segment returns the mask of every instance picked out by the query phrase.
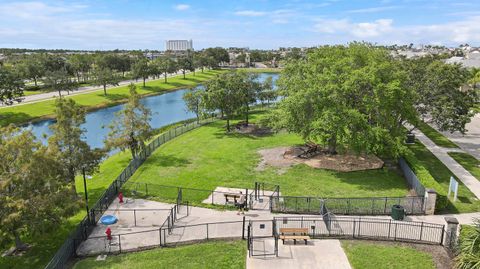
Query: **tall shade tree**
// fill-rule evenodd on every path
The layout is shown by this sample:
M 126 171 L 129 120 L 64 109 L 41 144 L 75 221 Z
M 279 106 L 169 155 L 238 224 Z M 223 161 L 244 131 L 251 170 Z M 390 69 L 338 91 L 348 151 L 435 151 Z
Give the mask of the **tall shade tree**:
M 137 79 L 139 78 L 143 79 L 143 87 L 145 87 L 146 80 L 151 74 L 151 70 L 149 66 L 149 62 L 148 59 L 144 58 L 142 58 L 133 64 L 132 69 L 133 77 Z
M 13 104 L 15 102 L 20 102 L 22 99 L 24 87 L 24 83 L 20 76 L 12 70 L 6 67 L 0 66 L 0 104 L 4 104 L 9 105 Z
M 57 161 L 61 166 L 67 182 L 73 183 L 77 174 L 83 170 L 90 174 L 95 173 L 104 154 L 103 150 L 99 149 L 91 149 L 89 145 L 83 139 L 86 131 L 80 126 L 85 123 L 85 110 L 71 99 L 61 98 L 57 98 L 55 102 L 55 106 L 56 122 L 50 127 L 53 133 L 48 140 L 48 145 L 50 150 Z
M 201 88 L 196 88 L 189 91 L 185 92 L 183 96 L 183 100 L 184 100 L 188 111 L 189 111 L 193 112 L 196 116 L 197 122 L 199 122 L 203 109 L 203 105 L 202 103 L 204 92 Z
M 38 83 L 37 83 L 40 78 L 45 74 L 45 68 L 43 62 L 42 57 L 43 56 L 34 54 L 23 59 L 22 60 L 19 64 L 18 68 L 24 77 L 33 80 L 36 87 Z
M 67 71 L 63 70 L 59 70 L 55 71 L 47 71 L 43 80 L 45 85 L 54 91 L 57 91 L 60 97 L 62 96 L 61 92 L 63 91 L 67 91 L 67 93 L 74 90 L 75 89 L 77 84 L 72 81 Z
M 30 131 L 20 130 L 11 126 L 0 129 L 0 186 L 0 243 L 6 243 L 15 242 L 16 249 L 22 250 L 26 248 L 26 244 L 21 240 L 21 234 L 35 234 L 52 230 L 59 226 L 63 218 L 70 216 L 77 210 L 79 205 L 72 189 L 72 184 L 67 184 L 62 177 L 61 165 L 52 158 L 46 147 L 36 140 L 34 136 Z
M 136 87 L 133 83 L 129 85 L 130 96 L 128 101 L 123 110 L 118 112 L 114 121 L 110 126 L 111 130 L 105 142 L 108 149 L 119 149 L 123 151 L 127 149 L 130 149 L 133 158 L 136 158 L 137 154 L 145 147 L 145 143 L 152 133 L 152 129 L 149 123 L 151 119 L 151 111 L 140 102 L 140 95 L 136 92 Z
M 239 82 L 241 80 L 236 73 L 232 72 L 233 73 L 224 73 L 205 83 L 205 95 L 203 101 L 206 109 L 210 111 L 219 110 L 227 122 L 227 131 L 230 132 L 230 120 L 234 117 L 235 113 L 239 111 L 243 104 L 242 101 L 241 91 L 238 90 Z
M 192 63 L 191 58 L 186 57 L 182 57 L 178 59 L 177 64 L 181 71 L 182 71 L 183 77 L 185 80 L 186 76 L 186 71 L 191 71 L 193 70 L 193 66 Z
M 105 97 L 107 94 L 107 86 L 109 85 L 114 86 L 118 86 L 119 84 L 119 79 L 111 69 L 109 68 L 104 67 L 104 68 L 99 67 L 95 69 L 93 74 L 94 78 L 94 85 L 103 87 Z
M 403 145 L 404 134 L 403 123 L 407 122 L 414 122 L 418 119 L 413 105 L 414 97 L 413 91 L 404 84 L 405 75 L 399 66 L 386 50 L 361 43 L 352 43 L 348 47 L 340 46 L 327 46 L 319 48 L 309 53 L 304 61 L 289 61 L 278 82 L 280 93 L 285 96 L 272 115 L 272 126 L 277 127 L 282 127 L 299 134 L 305 139 L 314 141 L 328 146 L 328 151 L 335 154 L 338 149 L 352 150 L 356 152 L 381 154 L 396 157 L 403 153 L 405 149 Z
M 160 57 L 156 59 L 155 58 L 154 63 L 159 73 L 164 75 L 164 79 L 165 83 L 168 83 L 167 77 L 169 73 L 173 73 L 177 72 L 177 63 L 168 57 Z
M 416 94 L 415 103 L 415 107 L 421 119 L 428 122 L 435 124 L 440 130 L 453 132 L 458 131 L 462 133 L 466 131 L 465 126 L 470 120 L 473 115 L 471 109 L 477 99 L 476 92 L 472 89 L 466 86 L 471 75 L 468 70 L 456 64 L 447 64 L 433 57 L 425 57 L 418 59 L 404 61 L 404 67 L 408 75 L 405 82 L 411 87 L 415 89 Z

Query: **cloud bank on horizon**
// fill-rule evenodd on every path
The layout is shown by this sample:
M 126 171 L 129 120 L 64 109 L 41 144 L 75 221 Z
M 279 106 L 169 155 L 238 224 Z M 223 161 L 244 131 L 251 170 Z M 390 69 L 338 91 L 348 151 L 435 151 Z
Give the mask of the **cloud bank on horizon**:
M 273 48 L 294 46 L 301 47 L 328 44 L 343 44 L 354 41 L 364 41 L 381 44 L 428 44 L 454 46 L 466 43 L 480 47 L 480 0 L 456 1 L 440 0 L 380 0 L 376 1 L 360 0 L 356 1 L 340 0 L 309 1 L 305 0 L 260 0 L 232 1 L 207 0 L 201 1 L 148 1 L 110 0 L 101 1 L 89 0 L 67 1 L 42 0 L 30 1 L 7 1 L 0 1 L 0 47 L 21 48 L 60 48 L 93 50 L 122 49 L 164 49 L 164 41 L 168 39 L 193 39 L 195 49 L 216 46 L 230 47 Z

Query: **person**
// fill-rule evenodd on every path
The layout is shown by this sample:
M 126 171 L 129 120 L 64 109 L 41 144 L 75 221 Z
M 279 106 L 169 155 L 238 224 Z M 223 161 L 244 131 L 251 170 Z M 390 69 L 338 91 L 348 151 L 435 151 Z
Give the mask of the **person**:
M 119 202 L 119 203 L 123 203 L 123 194 L 121 191 L 118 196 Z
M 240 194 L 241 194 L 239 199 L 237 203 L 236 204 L 237 207 L 239 211 L 238 210 L 237 215 L 244 214 L 245 200 L 245 194 L 244 196 L 240 190 Z

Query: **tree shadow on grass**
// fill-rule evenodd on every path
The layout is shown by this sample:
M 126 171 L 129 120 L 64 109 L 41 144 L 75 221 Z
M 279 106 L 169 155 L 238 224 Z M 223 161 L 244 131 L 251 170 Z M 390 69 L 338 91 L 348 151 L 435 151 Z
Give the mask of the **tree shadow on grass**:
M 101 94 L 99 94 L 97 95 L 105 98 L 110 101 L 116 101 L 126 99 L 130 96 L 127 94 L 112 94 L 107 91 L 107 95 Z
M 5 126 L 12 123 L 23 123 L 28 121 L 32 119 L 32 117 L 30 115 L 23 112 L 1 112 L 0 110 L 0 126 Z
M 150 156 L 148 160 L 149 163 L 155 165 L 155 166 L 170 167 L 184 167 L 192 163 L 187 159 L 183 158 L 179 158 L 173 155 L 161 153 L 162 154 L 155 154 Z
M 356 188 L 363 191 L 371 191 L 373 192 L 378 191 L 387 192 L 391 190 L 396 192 L 399 188 L 405 188 L 405 196 L 407 193 L 409 188 L 406 179 L 400 176 L 394 171 L 384 168 L 382 169 L 378 169 L 361 171 L 347 172 L 332 172 L 333 175 L 341 181 L 348 184 L 352 185 L 356 185 Z M 386 195 L 392 197 L 397 195 Z

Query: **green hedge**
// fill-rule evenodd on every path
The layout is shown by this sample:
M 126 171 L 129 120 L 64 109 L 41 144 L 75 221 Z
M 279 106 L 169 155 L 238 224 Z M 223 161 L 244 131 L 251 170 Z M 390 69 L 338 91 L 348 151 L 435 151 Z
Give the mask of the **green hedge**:
M 432 189 L 436 191 L 437 195 L 435 210 L 441 210 L 446 208 L 449 202 L 447 197 L 447 193 L 443 187 L 438 183 L 430 173 L 428 169 L 420 163 L 413 153 L 412 154 L 408 154 L 404 157 L 407 162 L 416 175 L 419 180 L 426 189 Z

